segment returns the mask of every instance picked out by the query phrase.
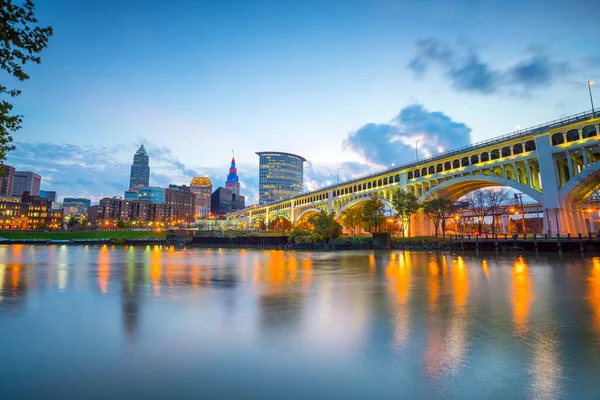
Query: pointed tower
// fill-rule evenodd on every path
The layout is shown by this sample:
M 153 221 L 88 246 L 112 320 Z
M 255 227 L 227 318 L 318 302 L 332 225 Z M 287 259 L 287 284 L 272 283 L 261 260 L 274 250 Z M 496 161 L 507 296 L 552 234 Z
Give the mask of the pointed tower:
M 232 156 L 231 164 L 227 178 L 226 183 L 226 188 L 230 190 L 233 194 L 240 195 L 240 185 L 236 167 L 235 158 L 236 157 Z
M 130 190 L 137 190 L 142 187 L 149 186 L 150 167 L 149 166 L 149 157 L 145 149 L 143 143 L 135 154 L 133 159 L 133 163 L 131 167 L 130 184 Z

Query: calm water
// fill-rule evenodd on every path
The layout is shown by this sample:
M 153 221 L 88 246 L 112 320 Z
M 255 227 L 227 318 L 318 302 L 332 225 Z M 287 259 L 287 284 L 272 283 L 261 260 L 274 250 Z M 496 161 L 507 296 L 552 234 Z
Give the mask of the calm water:
M 1 399 L 138 399 L 261 398 L 364 399 L 368 398 L 549 399 L 557 398 L 594 399 L 600 398 L 600 258 L 560 258 L 556 255 L 520 257 L 487 255 L 456 255 L 420 252 L 389 252 L 299 253 L 275 251 L 178 250 L 162 248 L 0 246 L 0 389 Z

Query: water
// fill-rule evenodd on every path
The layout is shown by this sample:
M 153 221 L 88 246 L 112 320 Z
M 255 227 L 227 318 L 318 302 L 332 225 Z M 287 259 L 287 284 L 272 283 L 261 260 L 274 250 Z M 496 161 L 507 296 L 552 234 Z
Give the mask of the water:
M 598 399 L 600 391 L 600 258 L 533 256 L 458 255 L 421 252 L 358 252 L 324 253 L 228 250 L 178 250 L 161 248 L 0 246 L 0 391 L 2 399 L 183 399 L 220 398 L 363 399 L 367 398 L 546 399 Z

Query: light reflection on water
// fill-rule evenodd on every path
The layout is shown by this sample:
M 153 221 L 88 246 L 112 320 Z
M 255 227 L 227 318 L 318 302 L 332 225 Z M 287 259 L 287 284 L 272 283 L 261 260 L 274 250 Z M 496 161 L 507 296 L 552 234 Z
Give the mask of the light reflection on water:
M 210 398 L 357 398 L 380 397 L 429 398 L 594 398 L 600 388 L 597 377 L 600 372 L 600 257 L 524 257 L 418 252 L 380 252 L 312 253 L 275 251 L 177 250 L 173 248 L 67 247 L 0 246 L 0 386 L 6 398 L 198 398 L 198 392 Z

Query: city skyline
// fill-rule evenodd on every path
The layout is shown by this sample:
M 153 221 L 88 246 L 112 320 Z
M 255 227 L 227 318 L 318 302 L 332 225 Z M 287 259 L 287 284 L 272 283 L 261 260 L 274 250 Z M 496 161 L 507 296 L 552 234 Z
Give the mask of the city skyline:
M 506 2 L 501 5 L 458 3 L 349 2 L 345 8 L 313 2 L 282 5 L 261 1 L 240 5 L 233 14 L 227 6 L 209 3 L 174 2 L 171 6 L 151 7 L 143 3 L 93 5 L 62 1 L 36 5 L 40 20 L 54 27 L 55 32 L 39 66 L 31 66 L 31 80 L 22 84 L 23 95 L 15 100 L 15 111 L 25 115 L 23 129 L 16 134 L 17 150 L 9 153 L 5 163 L 21 170 L 32 170 L 43 176 L 42 189 L 57 190 L 59 197 L 80 196 L 96 199 L 124 192 L 132 153 L 141 142 L 146 143 L 153 167 L 152 185 L 167 187 L 171 183 L 187 183 L 195 176 L 210 176 L 215 183 L 225 181 L 223 161 L 233 146 L 236 150 L 242 192 L 252 204 L 258 200 L 258 164 L 253 153 L 264 148 L 303 154 L 309 161 L 305 166 L 306 191 L 335 182 L 337 169 L 341 166 L 340 181 L 414 157 L 414 142 L 425 135 L 433 140 L 418 145 L 423 156 L 513 131 L 517 125 L 524 127 L 590 109 L 586 80 L 599 80 L 598 61 L 600 50 L 586 45 L 600 30 L 593 18 L 597 3 L 580 1 L 563 8 L 561 2 L 527 3 Z M 197 21 L 202 14 L 220 34 L 211 36 Z M 572 18 L 587 29 L 573 30 L 563 21 Z M 109 22 L 115 29 L 100 36 L 96 28 Z M 92 25 L 83 23 L 90 12 L 97 16 Z M 129 30 L 131 16 L 136 15 L 136 32 Z M 82 51 L 81 57 L 73 57 L 73 48 Z M 175 24 L 173 15 L 186 16 Z M 183 39 L 177 29 L 186 31 Z

